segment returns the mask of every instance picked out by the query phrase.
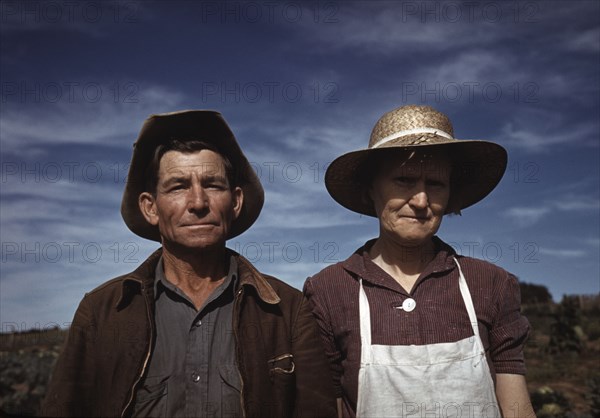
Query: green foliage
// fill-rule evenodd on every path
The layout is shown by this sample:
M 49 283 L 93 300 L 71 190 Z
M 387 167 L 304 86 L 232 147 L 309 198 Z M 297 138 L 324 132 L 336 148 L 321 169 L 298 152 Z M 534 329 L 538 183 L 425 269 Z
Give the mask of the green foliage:
M 589 341 L 595 341 L 600 339 L 600 321 L 595 318 L 584 318 L 582 325 L 583 330 Z
M 590 413 L 592 418 L 600 418 L 600 376 L 596 376 L 591 379 L 587 382 L 588 389 L 588 393 L 586 394 L 586 398 L 590 404 Z
M 581 327 L 581 311 L 578 298 L 573 296 L 565 296 L 556 310 L 554 317 L 554 321 L 551 327 L 551 332 L 549 346 L 549 351 L 554 354 L 568 352 L 580 353 L 584 346 L 585 336 Z
M 523 305 L 549 304 L 552 303 L 552 297 L 546 286 L 520 282 L 521 301 Z
M 579 297 L 581 308 L 582 324 L 582 328 L 589 342 L 592 342 L 600 339 L 600 295 L 584 295 Z
M 580 301 L 582 312 L 586 313 L 589 315 L 597 317 L 600 316 L 600 294 L 593 295 L 579 295 L 578 297 Z
M 547 386 L 545 386 L 540 388 L 531 394 L 531 402 L 538 418 L 562 418 L 568 415 L 571 410 L 571 406 L 569 402 L 561 392 L 554 390 Z

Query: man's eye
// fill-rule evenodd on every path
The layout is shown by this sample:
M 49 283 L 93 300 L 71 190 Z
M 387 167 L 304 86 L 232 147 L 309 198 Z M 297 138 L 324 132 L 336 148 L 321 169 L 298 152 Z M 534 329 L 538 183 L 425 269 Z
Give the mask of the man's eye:
M 223 190 L 227 188 L 227 187 L 224 183 L 218 182 L 211 182 L 213 183 L 209 183 L 204 187 L 211 189 L 219 190 Z

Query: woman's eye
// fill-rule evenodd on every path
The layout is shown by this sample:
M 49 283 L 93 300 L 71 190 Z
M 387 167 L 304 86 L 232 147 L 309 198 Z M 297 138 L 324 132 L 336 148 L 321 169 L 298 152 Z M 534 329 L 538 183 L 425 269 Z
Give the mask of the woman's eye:
M 444 182 L 440 181 L 429 181 L 428 184 L 429 185 L 433 187 L 444 187 L 447 185 Z
M 396 182 L 403 184 L 410 184 L 415 183 L 415 180 L 409 177 L 397 177 L 396 180 Z

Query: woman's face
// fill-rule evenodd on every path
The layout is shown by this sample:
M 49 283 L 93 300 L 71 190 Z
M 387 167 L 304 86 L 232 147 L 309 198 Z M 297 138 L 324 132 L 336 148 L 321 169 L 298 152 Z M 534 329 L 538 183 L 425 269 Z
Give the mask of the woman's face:
M 414 156 L 408 160 L 395 158 L 393 154 L 383 161 L 370 187 L 369 195 L 374 203 L 375 211 L 380 223 L 380 238 L 392 241 L 402 246 L 417 247 L 428 243 L 439 228 L 448 203 L 450 191 L 450 175 L 451 165 L 448 159 L 441 156 Z

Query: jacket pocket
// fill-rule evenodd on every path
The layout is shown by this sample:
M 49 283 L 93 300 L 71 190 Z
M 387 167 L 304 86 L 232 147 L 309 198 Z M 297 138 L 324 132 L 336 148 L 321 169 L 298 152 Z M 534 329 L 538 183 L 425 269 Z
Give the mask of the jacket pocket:
M 295 382 L 296 380 L 295 365 L 292 354 L 287 353 L 278 356 L 272 359 L 268 360 L 269 373 L 272 384 L 273 401 L 275 404 L 275 416 L 285 417 L 292 416 L 295 406 Z
M 269 368 L 269 372 L 272 377 L 275 374 L 286 374 L 290 375 L 294 373 L 295 369 L 295 364 L 293 360 L 293 355 L 289 353 L 286 353 L 269 360 L 268 359 Z

